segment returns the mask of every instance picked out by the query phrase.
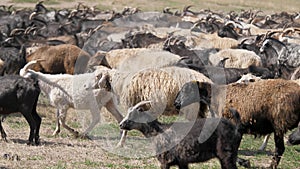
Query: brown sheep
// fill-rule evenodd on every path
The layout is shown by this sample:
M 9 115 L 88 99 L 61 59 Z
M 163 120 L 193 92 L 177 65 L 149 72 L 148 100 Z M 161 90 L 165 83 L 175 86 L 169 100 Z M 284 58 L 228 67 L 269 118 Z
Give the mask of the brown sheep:
M 234 84 L 219 86 L 203 82 L 195 82 L 195 81 L 187 83 L 182 87 L 175 100 L 174 104 L 177 109 L 184 107 L 194 102 L 206 103 L 210 106 L 210 110 L 218 113 L 223 111 L 222 116 L 227 118 L 231 118 L 230 108 L 234 108 L 240 113 L 242 122 L 245 126 L 247 130 L 247 133 L 257 135 L 266 135 L 274 132 L 274 137 L 276 149 L 271 167 L 276 167 L 279 163 L 280 159 L 283 154 L 285 149 L 283 136 L 287 131 L 297 127 L 300 117 L 300 86 L 296 83 L 292 81 L 279 79 L 274 79 L 272 80 L 264 80 L 246 84 Z
M 32 69 L 36 71 L 39 71 L 43 73 L 55 74 L 64 73 L 70 74 L 83 73 L 85 72 L 87 63 L 90 58 L 90 55 L 86 52 L 82 50 L 78 47 L 74 45 L 68 44 L 61 44 L 63 45 L 51 46 L 45 46 L 41 47 L 34 52 L 30 54 L 26 57 L 26 61 L 28 62 L 34 60 L 40 60 L 38 59 L 44 60 L 43 62 L 39 62 L 39 64 L 35 65 Z

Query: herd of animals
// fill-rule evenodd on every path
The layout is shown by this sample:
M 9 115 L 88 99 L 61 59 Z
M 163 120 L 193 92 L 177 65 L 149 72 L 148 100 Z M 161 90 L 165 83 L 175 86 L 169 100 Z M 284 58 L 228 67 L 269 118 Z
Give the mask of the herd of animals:
M 161 12 L 144 12 L 136 8 L 126 8 L 122 11 L 102 10 L 79 3 L 74 9 L 48 9 L 41 0 L 31 9 L 16 9 L 12 6 L 0 6 L 0 13 L 0 111 L 1 117 L 0 126 L 2 139 L 6 141 L 6 134 L 1 124 L 7 114 L 21 112 L 30 126 L 28 145 L 39 145 L 39 131 L 42 120 L 36 109 L 41 91 L 48 97 L 50 102 L 57 110 L 57 121 L 54 135 L 59 134 L 61 125 L 77 137 L 88 137 L 89 133 L 100 120 L 101 108 L 105 107 L 119 123 L 122 134 L 118 147 L 124 145 L 128 130 L 140 130 L 145 137 L 153 137 L 153 143 L 162 169 L 176 164 L 179 168 L 188 168 L 189 163 L 206 161 L 212 158 L 218 158 L 222 168 L 237 168 L 237 162 L 243 164 L 243 159 L 238 158 L 238 150 L 243 134 L 267 135 L 266 140 L 260 149 L 264 149 L 270 134 L 274 132 L 275 151 L 271 166 L 276 169 L 285 150 L 284 135 L 287 131 L 295 129 L 289 136 L 288 143 L 293 145 L 300 144 L 300 13 L 283 13 L 266 14 L 262 11 L 216 12 L 209 10 L 193 11 L 189 5 L 181 11 L 174 11 L 170 8 L 166 8 Z M 66 114 L 69 108 L 89 110 L 92 116 L 91 122 L 84 132 L 80 133 L 66 124 Z M 188 122 L 162 123 L 157 119 L 161 115 L 183 115 Z M 198 139 L 205 127 L 204 123 L 215 127 L 210 137 L 202 142 Z M 173 140 L 181 140 L 175 146 L 170 147 Z M 185 133 L 183 137 L 179 132 Z

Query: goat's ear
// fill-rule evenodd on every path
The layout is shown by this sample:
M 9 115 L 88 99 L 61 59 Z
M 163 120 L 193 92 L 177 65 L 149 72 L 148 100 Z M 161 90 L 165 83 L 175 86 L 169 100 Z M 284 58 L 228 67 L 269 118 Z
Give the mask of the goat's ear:
M 211 94 L 211 89 L 212 87 L 210 83 L 204 82 L 197 82 L 199 90 L 199 92 L 200 100 L 206 104 L 210 104 Z
M 199 92 L 200 96 L 203 96 L 210 97 L 211 93 L 211 84 L 206 82 L 198 82 L 197 80 L 198 89 L 199 87 Z

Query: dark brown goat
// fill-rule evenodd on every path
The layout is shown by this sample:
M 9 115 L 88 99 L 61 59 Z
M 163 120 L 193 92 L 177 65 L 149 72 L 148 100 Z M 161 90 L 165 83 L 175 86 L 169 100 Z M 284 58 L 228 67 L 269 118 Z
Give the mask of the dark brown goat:
M 41 62 L 33 67 L 32 69 L 36 71 L 39 71 L 43 73 L 56 74 L 62 73 L 73 74 L 83 73 L 86 71 L 86 67 L 88 62 L 90 58 L 90 55 L 86 52 L 82 50 L 78 47 L 74 45 L 68 44 L 61 44 L 63 45 L 51 46 L 45 46 L 41 47 L 34 52 L 27 56 L 26 59 L 27 62 L 34 60 L 43 60 L 45 61 Z
M 222 116 L 228 118 L 233 117 L 229 111 L 229 108 L 233 107 L 240 113 L 242 122 L 245 126 L 247 130 L 247 133 L 257 135 L 266 135 L 274 132 L 274 137 L 276 149 L 271 167 L 275 167 L 279 164 L 281 156 L 283 155 L 285 149 L 283 136 L 287 131 L 297 127 L 300 117 L 300 86 L 292 81 L 277 79 L 275 80 L 267 80 L 259 81 L 247 84 L 234 84 L 221 86 L 200 82 L 190 82 L 185 84 L 180 91 L 177 96 L 174 103 L 177 109 L 184 107 L 194 102 L 207 103 L 212 111 L 219 113 L 223 110 Z M 221 102 L 225 99 L 225 103 Z
M 237 159 L 238 149 L 242 137 L 240 125 L 235 126 L 228 120 L 224 118 L 218 118 L 198 119 L 192 122 L 177 122 L 169 124 L 162 124 L 153 116 L 153 112 L 143 110 L 142 106 L 148 102 L 143 101 L 133 107 L 129 108 L 127 116 L 122 121 L 120 124 L 121 129 L 127 130 L 131 130 L 135 129 L 141 131 L 145 137 L 152 139 L 156 153 L 156 157 L 160 161 L 162 169 L 169 169 L 171 166 L 176 165 L 181 169 L 187 169 L 189 163 L 203 162 L 213 158 L 219 158 L 222 168 L 223 169 L 237 169 L 236 163 Z M 238 114 L 236 111 L 232 113 L 239 125 L 240 119 Z

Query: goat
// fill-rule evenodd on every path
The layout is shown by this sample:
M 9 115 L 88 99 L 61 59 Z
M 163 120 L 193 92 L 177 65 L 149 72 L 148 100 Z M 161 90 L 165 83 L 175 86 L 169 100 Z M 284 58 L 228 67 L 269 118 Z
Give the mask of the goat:
M 113 100 L 113 94 L 105 90 L 99 89 L 95 89 L 96 76 L 101 75 L 96 72 L 76 75 L 62 74 L 57 75 L 45 74 L 28 69 L 30 65 L 38 63 L 35 61 L 31 61 L 24 66 L 24 68 L 20 70 L 20 75 L 26 77 L 33 77 L 37 79 L 40 87 L 43 92 L 49 97 L 51 104 L 57 108 L 57 125 L 53 135 L 57 135 L 60 131 L 60 124 L 69 131 L 76 137 L 79 137 L 79 133 L 70 127 L 65 123 L 67 110 L 72 107 L 76 109 L 87 109 L 91 111 L 92 117 L 92 121 L 89 125 L 87 129 L 83 132 L 82 137 L 87 137 L 87 135 L 100 120 L 100 113 L 99 111 L 103 106 L 107 108 L 117 120 L 119 122 L 124 118 L 119 112 Z M 125 137 L 124 133 L 122 137 Z
M 20 112 L 24 116 L 30 127 L 30 133 L 27 145 L 28 144 L 32 145 L 34 144 L 38 145 L 40 143 L 39 136 L 39 132 L 41 123 L 41 119 L 36 110 L 37 103 L 40 92 L 40 89 L 36 80 L 34 79 L 26 79 L 22 77 L 16 75 L 6 76 L 0 77 L 1 84 L 0 93 L 0 115 L 7 115 L 13 113 Z M 2 120 L 1 118 L 0 123 L 0 128 L 2 139 L 6 141 L 6 134 L 1 124 Z M 34 143 L 33 141 L 34 138 Z
M 275 147 L 276 148 L 271 167 L 276 167 L 279 163 L 285 149 L 283 139 L 284 133 L 296 127 L 300 119 L 300 87 L 296 82 L 279 79 L 271 79 L 269 80 L 264 80 L 246 84 L 235 84 L 219 86 L 202 82 L 188 82 L 182 87 L 175 100 L 174 104 L 178 110 L 179 109 L 195 102 L 207 103 L 211 111 L 216 112 L 223 112 L 221 116 L 228 118 L 232 117 L 231 116 L 227 108 L 233 107 L 241 113 L 242 124 L 246 125 L 247 133 L 257 135 L 266 135 L 274 132 Z M 225 103 L 222 102 L 222 96 L 226 98 Z
M 176 122 L 169 124 L 160 123 L 151 111 L 144 111 L 142 108 L 143 105 L 149 103 L 149 101 L 143 101 L 128 109 L 127 117 L 125 117 L 120 124 L 120 128 L 126 130 L 137 130 L 143 133 L 144 137 L 151 138 L 155 150 L 157 159 L 160 161 L 162 169 L 169 169 L 171 166 L 176 165 L 181 169 L 188 168 L 188 163 L 203 162 L 213 158 L 218 158 L 223 169 L 232 169 L 237 168 L 236 164 L 239 145 L 242 138 L 241 129 L 243 128 L 239 125 L 235 126 L 228 120 L 224 118 L 219 118 L 197 119 L 196 121 L 188 122 Z M 240 119 L 238 113 L 234 112 L 235 116 L 238 125 L 240 123 Z
M 42 72 L 43 73 L 56 74 L 61 73 L 74 74 L 83 73 L 86 71 L 86 67 L 89 59 L 90 59 L 90 55 L 78 47 L 74 45 L 66 44 L 61 44 L 63 45 L 51 46 L 43 46 L 38 49 L 37 50 L 26 57 L 26 61 L 29 62 L 35 60 L 42 59 L 46 61 L 42 62 L 38 62 L 38 63 L 34 65 L 33 70 Z

